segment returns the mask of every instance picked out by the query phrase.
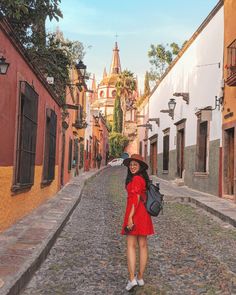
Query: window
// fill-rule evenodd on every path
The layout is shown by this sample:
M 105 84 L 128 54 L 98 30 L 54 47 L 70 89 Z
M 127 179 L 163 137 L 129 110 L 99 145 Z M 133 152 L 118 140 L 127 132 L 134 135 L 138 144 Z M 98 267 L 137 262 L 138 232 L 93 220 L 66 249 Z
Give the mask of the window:
M 56 113 L 52 110 L 47 108 L 46 113 L 46 122 L 45 139 L 44 158 L 43 175 L 43 179 L 42 184 L 46 184 L 49 183 L 54 180 L 55 176 L 55 169 L 56 149 L 56 143 L 57 123 L 57 118 Z
M 227 71 L 227 76 L 226 83 L 230 86 L 236 86 L 236 40 L 235 40 L 228 46 L 227 51 L 227 63 L 226 67 Z
M 36 152 L 36 145 L 37 125 L 38 103 L 38 95 L 32 87 L 25 81 L 20 81 L 20 99 L 18 117 L 18 126 L 16 158 L 16 163 L 15 176 L 14 183 L 12 187 L 12 191 L 16 192 L 23 189 L 29 188 L 33 185 L 34 181 L 35 156 Z
M 198 120 L 198 133 L 197 152 L 197 172 L 207 172 L 207 160 L 208 142 L 208 121 L 200 122 L 202 121 Z
M 169 169 L 169 135 L 170 129 L 168 128 L 164 130 L 163 129 L 164 134 L 163 139 L 163 171 L 168 171 Z

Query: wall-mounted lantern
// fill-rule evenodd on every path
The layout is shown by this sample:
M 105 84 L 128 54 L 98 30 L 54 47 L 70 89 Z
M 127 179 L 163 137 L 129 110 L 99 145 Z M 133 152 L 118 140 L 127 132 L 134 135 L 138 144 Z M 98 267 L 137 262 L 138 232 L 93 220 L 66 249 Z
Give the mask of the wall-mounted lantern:
M 76 63 L 76 69 L 78 69 L 79 70 L 81 74 L 83 79 L 85 79 L 86 75 L 86 71 L 87 67 L 83 62 L 81 59 L 77 65 Z
M 6 62 L 6 58 L 4 58 L 3 55 L 0 59 L 0 73 L 1 75 L 5 75 L 7 72 L 8 68 L 10 64 Z
M 168 103 L 168 105 L 169 109 L 167 110 L 161 110 L 160 112 L 164 113 L 168 113 L 169 115 L 172 119 L 173 121 L 174 117 L 174 111 L 176 104 L 176 103 L 175 99 L 171 98 Z
M 185 104 L 189 104 L 189 93 L 181 92 L 182 93 L 176 92 L 173 94 L 173 96 L 180 97 L 182 96 L 183 100 L 187 103 Z

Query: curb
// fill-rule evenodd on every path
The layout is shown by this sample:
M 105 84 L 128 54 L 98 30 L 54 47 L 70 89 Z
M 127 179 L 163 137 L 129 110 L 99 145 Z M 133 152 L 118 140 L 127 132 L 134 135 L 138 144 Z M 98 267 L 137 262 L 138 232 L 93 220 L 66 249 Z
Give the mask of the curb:
M 167 202 L 170 201 L 179 201 L 185 203 L 191 203 L 202 209 L 211 214 L 215 216 L 225 222 L 228 223 L 233 226 L 236 227 L 236 220 L 209 206 L 200 201 L 196 198 L 194 198 L 190 196 L 176 196 L 176 197 L 172 195 L 165 195 Z
M 61 190 L 56 193 L 62 193 L 70 186 L 78 186 L 78 195 L 73 202 L 69 205 L 66 211 L 58 221 L 54 228 L 51 230 L 51 234 L 46 238 L 38 248 L 35 253 L 32 254 L 32 257 L 23 265 L 21 270 L 4 285 L 0 289 L 0 295 L 18 295 L 27 284 L 30 280 L 36 271 L 46 258 L 48 254 L 55 242 L 57 238 L 63 229 L 73 212 L 80 202 L 81 200 L 83 190 L 88 180 L 92 179 L 98 175 L 108 167 L 105 166 L 90 176 L 81 180 L 82 181 L 77 185 L 73 179 L 65 186 Z M 60 199 L 58 196 L 58 201 Z

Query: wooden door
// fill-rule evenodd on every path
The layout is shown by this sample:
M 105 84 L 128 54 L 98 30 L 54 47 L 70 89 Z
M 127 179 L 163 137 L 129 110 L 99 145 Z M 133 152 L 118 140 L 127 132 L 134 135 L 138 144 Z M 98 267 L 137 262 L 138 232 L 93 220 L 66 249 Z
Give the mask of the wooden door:
M 227 160 L 227 178 L 226 176 L 227 182 L 227 194 L 230 195 L 234 195 L 234 128 L 232 128 L 226 131 L 227 132 L 228 142 L 226 149 L 227 154 L 226 155 L 228 159 Z
M 157 142 L 155 142 L 151 144 L 151 154 L 150 152 L 151 158 L 151 174 L 153 175 L 157 175 Z
M 185 145 L 184 138 L 184 129 L 181 129 L 177 131 L 177 176 L 181 178 L 182 178 L 182 176 L 184 168 L 184 149 Z

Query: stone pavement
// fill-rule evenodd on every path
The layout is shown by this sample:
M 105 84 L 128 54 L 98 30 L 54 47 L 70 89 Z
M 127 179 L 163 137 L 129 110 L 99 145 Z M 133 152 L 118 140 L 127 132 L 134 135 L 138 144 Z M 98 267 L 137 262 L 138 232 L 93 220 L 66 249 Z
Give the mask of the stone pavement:
M 200 207 L 226 222 L 236 227 L 236 203 L 230 200 L 225 199 L 209 194 L 194 190 L 189 188 L 185 186 L 177 186 L 174 182 L 161 179 L 155 176 L 152 176 L 153 183 L 157 182 L 160 183 L 161 192 L 165 195 L 166 199 L 172 199 L 186 201 L 194 204 Z
M 30 282 L 20 295 L 117 295 L 126 294 L 125 287 L 128 276 L 126 261 L 126 239 L 120 233 L 126 202 L 126 193 L 124 187 L 124 180 L 126 172 L 125 167 L 114 167 L 105 170 L 85 186 L 80 202 L 74 211 L 50 252 L 47 258 L 35 274 Z M 166 202 L 164 214 L 153 219 L 156 234 L 148 238 L 149 248 L 149 262 L 144 278 L 146 283 L 144 287 L 136 288 L 132 294 L 139 295 L 232 295 L 236 295 L 236 229 L 207 213 L 200 208 L 176 201 L 174 202 Z
M 36 209 L 30 214 L 23 218 L 9 229 L 0 234 L 0 295 L 10 294 L 11 295 L 18 294 L 27 281 L 28 282 L 34 272 L 46 257 L 60 232 L 68 220 L 69 217 L 79 202 L 83 188 L 87 180 L 93 177 L 98 173 L 99 173 L 104 169 L 100 169 L 82 173 L 68 184 L 53 197 Z
M 71 214 L 78 205 L 84 185 L 87 180 L 95 175 L 98 171 L 93 171 L 84 173 L 73 180 L 58 193 L 57 196 L 51 199 L 2 234 L 0 234 L 0 295 L 13 294 L 19 294 L 24 285 L 29 281 L 35 271 L 44 260 L 62 229 L 66 224 Z M 70 264 L 67 260 L 65 265 L 69 264 L 69 280 L 63 288 L 69 288 L 73 285 L 75 293 L 70 293 L 62 291 L 47 290 L 37 293 L 37 287 L 33 292 L 29 291 L 32 285 L 25 294 L 62 294 L 123 294 L 118 289 L 122 287 L 119 282 L 115 282 L 114 265 L 108 263 L 110 260 L 122 267 L 122 273 L 118 275 L 123 285 L 127 275 L 124 273 L 125 265 L 125 259 L 120 257 L 123 251 L 120 245 L 121 237 L 117 238 L 113 235 L 114 229 L 108 225 L 114 222 L 117 217 L 112 212 L 113 205 L 108 203 L 105 197 L 105 192 L 101 190 L 101 186 L 105 180 L 102 175 L 99 183 L 95 184 L 95 189 L 101 192 L 101 196 L 95 196 L 95 200 L 94 208 L 79 216 L 79 223 L 75 223 L 68 222 L 68 226 L 72 226 L 75 237 L 64 234 L 67 241 L 72 242 L 77 235 L 78 237 L 78 249 L 75 248 L 78 258 L 73 254 L 70 258 Z M 178 187 L 162 180 L 158 179 L 161 184 L 161 188 L 162 192 L 168 195 L 168 199 L 174 198 L 190 201 L 200 199 L 196 203 L 201 205 L 206 201 L 208 207 L 204 204 L 203 208 L 213 208 L 213 212 L 219 212 L 220 216 L 225 216 L 226 220 L 232 224 L 233 217 L 231 213 L 230 220 L 226 214 L 225 206 L 220 207 L 219 205 L 224 200 L 194 191 L 184 187 Z M 50 266 L 56 274 L 54 281 L 60 279 L 59 272 L 63 273 L 62 278 L 66 271 L 60 263 Z M 235 253 L 231 250 L 227 248 L 228 260 L 232 263 L 231 271 L 235 269 Z M 60 247 L 60 238 L 59 241 L 59 250 L 51 250 L 58 255 L 57 259 L 66 254 L 66 249 L 63 242 Z M 102 291 L 104 284 L 114 289 L 112 293 L 97 292 L 93 293 L 99 285 Z M 94 281 L 90 287 L 89 283 L 88 272 L 92 277 L 94 268 L 100 281 Z M 85 284 L 89 293 L 84 293 L 81 290 L 77 293 L 75 283 Z M 113 184 L 112 191 L 112 195 L 116 196 L 120 194 L 119 186 Z M 88 264 L 90 255 L 99 258 L 99 262 L 92 261 L 92 265 Z M 90 231 L 93 237 L 91 249 L 91 240 L 86 239 L 86 232 Z M 208 198 L 213 197 L 218 200 L 218 207 Z M 78 266 L 80 275 L 77 282 L 78 270 L 75 266 L 70 265 L 74 261 Z M 159 227 L 164 229 L 169 221 L 169 218 Z M 230 204 L 232 210 L 235 210 L 233 202 L 225 201 Z M 169 259 L 165 257 L 165 250 L 162 257 L 157 257 L 162 260 Z M 151 246 L 156 247 L 156 240 L 152 240 Z M 85 269 L 81 269 L 79 264 L 88 265 Z M 101 249 L 96 249 L 96 242 L 100 243 Z M 109 261 L 104 258 L 104 252 L 109 257 Z M 104 173 L 109 178 L 109 172 L 111 168 Z M 168 246 L 172 246 L 174 244 L 167 241 Z M 122 219 L 122 210 L 118 216 Z M 92 218 L 92 222 L 87 222 L 88 218 Z M 179 260 L 175 256 L 176 266 Z M 231 294 L 222 292 L 213 294 Z M 95 236 L 102 231 L 103 235 Z M 194 257 L 193 260 L 187 263 L 194 263 Z M 89 209 L 90 203 L 86 203 Z M 221 253 L 216 255 L 223 255 L 224 251 Z M 162 271 L 166 271 L 164 265 Z M 47 277 L 43 279 L 47 283 Z M 118 203 L 121 207 L 125 205 Z M 184 235 L 176 233 L 181 237 Z M 150 278 L 151 282 L 156 280 Z M 85 198 L 85 202 L 90 200 Z M 106 245 L 110 246 L 107 250 Z M 146 293 L 149 294 L 158 294 L 156 293 Z M 216 265 L 213 260 L 213 265 Z

